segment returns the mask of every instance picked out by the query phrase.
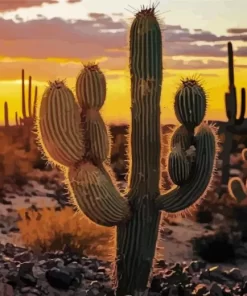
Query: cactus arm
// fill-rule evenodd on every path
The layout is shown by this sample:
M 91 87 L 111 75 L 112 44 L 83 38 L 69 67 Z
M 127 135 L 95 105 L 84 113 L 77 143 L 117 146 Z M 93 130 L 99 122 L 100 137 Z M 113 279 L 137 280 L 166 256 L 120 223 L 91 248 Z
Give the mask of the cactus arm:
M 230 94 L 231 93 L 225 93 L 225 104 L 226 114 L 228 119 L 228 123 L 233 124 L 235 123 L 236 111 L 237 108 L 236 101 L 231 99 L 232 98 Z
M 21 125 L 19 123 L 18 115 L 18 112 L 15 112 L 15 120 L 16 126 L 17 126 Z
M 36 116 L 37 98 L 38 100 L 38 88 L 39 87 L 35 86 L 35 91 L 34 98 L 33 109 L 32 116 L 34 120 Z
M 28 93 L 28 116 L 30 117 L 32 116 L 32 112 L 31 108 L 32 104 L 31 99 L 32 101 L 32 78 L 33 77 L 29 76 L 29 80 Z
M 164 211 L 168 213 L 176 213 L 182 211 L 196 203 L 206 192 L 209 186 L 213 174 L 215 162 L 216 152 L 216 141 L 215 136 L 212 130 L 208 126 L 204 124 L 200 126 L 198 131 L 195 137 L 196 151 L 195 169 L 193 171 L 193 175 L 189 179 L 184 185 L 178 186 L 164 194 L 159 196 L 156 200 L 156 204 L 158 209 Z
M 239 203 L 240 203 L 245 199 L 247 198 L 247 188 L 246 190 L 247 181 L 245 185 L 242 180 L 238 177 L 234 177 L 230 179 L 228 183 L 228 190 L 230 195 Z M 247 148 L 246 148 L 242 150 L 242 158 L 245 162 L 247 159 Z
M 25 80 L 24 73 L 24 69 L 22 69 L 22 109 L 23 119 L 27 118 L 26 117 L 26 109 L 25 94 Z
M 238 177 L 234 177 L 229 180 L 228 187 L 229 194 L 239 203 L 240 203 L 245 199 L 247 198 L 247 191 L 245 186 L 242 180 Z
M 8 108 L 8 104 L 6 101 L 4 104 L 4 113 L 5 127 L 8 127 L 9 125 L 9 117 Z
M 68 175 L 69 185 L 71 188 L 73 193 L 72 197 L 74 205 L 84 213 L 89 219 L 98 224 L 109 227 L 118 225 L 127 221 L 130 217 L 130 211 L 128 203 L 119 193 L 111 181 L 107 176 L 107 174 L 97 167 L 90 163 L 85 163 L 79 168 L 69 168 Z
M 235 124 L 237 125 L 241 125 L 243 123 L 245 114 L 246 106 L 246 93 L 245 88 L 242 88 L 241 91 L 241 104 L 240 115 L 238 119 L 236 119 Z

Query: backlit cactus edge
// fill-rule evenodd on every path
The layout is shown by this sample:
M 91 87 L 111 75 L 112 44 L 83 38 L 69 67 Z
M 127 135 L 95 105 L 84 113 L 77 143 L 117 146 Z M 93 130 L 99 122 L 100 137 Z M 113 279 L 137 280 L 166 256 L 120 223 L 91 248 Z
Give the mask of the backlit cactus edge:
M 77 78 L 76 87 L 76 100 L 71 90 L 61 80 L 50 84 L 38 104 L 36 127 L 41 148 L 48 160 L 62 168 L 66 178 L 70 194 L 77 208 L 93 221 L 103 226 L 117 226 L 116 251 L 116 292 L 118 296 L 127 295 L 136 295 L 145 291 L 152 268 L 158 234 L 161 210 L 170 215 L 184 212 L 197 204 L 205 194 L 211 182 L 217 153 L 217 139 L 214 127 L 202 123 L 206 112 L 206 95 L 201 85 L 196 80 L 188 79 L 183 81 L 175 96 L 175 113 L 181 125 L 173 134 L 170 142 L 171 148 L 168 158 L 168 169 L 171 180 L 177 185 L 163 195 L 160 188 L 160 159 L 161 155 L 160 122 L 160 102 L 162 83 L 162 40 L 160 27 L 155 15 L 154 8 L 143 8 L 135 17 L 130 30 L 130 59 L 131 93 L 131 119 L 130 144 L 131 150 L 129 154 L 130 162 L 127 194 L 123 196 L 119 193 L 108 167 L 105 163 L 110 153 L 110 140 L 108 131 L 99 112 L 104 103 L 106 95 L 106 83 L 104 75 L 96 64 L 87 64 Z M 196 146 L 196 156 L 194 162 L 188 157 L 187 152 L 191 145 Z

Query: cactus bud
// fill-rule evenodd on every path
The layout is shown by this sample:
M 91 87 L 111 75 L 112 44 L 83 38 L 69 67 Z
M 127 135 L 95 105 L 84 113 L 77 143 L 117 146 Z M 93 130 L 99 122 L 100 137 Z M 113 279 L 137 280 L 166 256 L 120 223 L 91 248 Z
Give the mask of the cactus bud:
M 203 88 L 199 83 L 199 82 L 193 79 L 188 79 L 182 80 L 181 85 L 175 95 L 175 101 L 174 106 L 175 110 L 175 114 L 179 122 L 189 128 L 194 128 L 200 124 L 203 120 L 206 113 L 207 102 L 206 98 L 206 94 Z
M 84 66 L 84 69 L 80 73 L 76 81 L 76 93 L 78 102 L 81 107 L 87 109 L 92 108 L 98 110 L 102 107 L 105 101 L 106 95 L 106 81 L 105 77 L 103 73 L 96 64 L 89 64 Z

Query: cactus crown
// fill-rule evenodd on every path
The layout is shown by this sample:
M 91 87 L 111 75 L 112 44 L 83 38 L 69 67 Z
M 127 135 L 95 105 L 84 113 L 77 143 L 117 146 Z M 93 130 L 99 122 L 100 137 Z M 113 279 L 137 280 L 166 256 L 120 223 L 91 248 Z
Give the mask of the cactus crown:
M 152 7 L 148 7 L 148 8 L 144 6 L 141 6 L 141 10 L 134 15 L 138 18 L 149 17 L 151 17 L 156 18 L 155 13 L 155 9 L 154 4 Z
M 89 63 L 87 64 L 83 64 L 84 69 L 82 70 L 88 71 L 92 71 L 90 72 L 94 71 L 97 72 L 101 72 L 97 63 Z
M 56 89 L 60 89 L 64 87 L 66 87 L 65 81 L 63 80 L 58 80 L 60 79 L 56 80 L 53 82 L 49 81 L 48 84 L 49 89 L 51 90 Z

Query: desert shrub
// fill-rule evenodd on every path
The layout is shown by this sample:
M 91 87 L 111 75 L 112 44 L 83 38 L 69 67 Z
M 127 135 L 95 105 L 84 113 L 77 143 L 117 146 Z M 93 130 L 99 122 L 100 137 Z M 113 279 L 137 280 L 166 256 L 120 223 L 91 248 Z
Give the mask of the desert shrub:
M 103 227 L 91 222 L 88 218 L 81 214 L 74 212 L 72 208 L 66 207 L 62 210 L 57 212 L 54 208 L 44 208 L 39 211 L 35 211 L 23 209 L 19 210 L 19 214 L 21 218 L 18 224 L 20 230 L 21 240 L 25 246 L 30 248 L 36 253 L 51 251 L 61 250 L 65 247 L 81 255 L 96 256 L 103 259 L 109 260 L 113 259 L 114 241 L 114 228 Z
M 1 141 L 0 150 L 0 189 L 6 180 L 12 179 L 13 183 L 15 182 L 15 179 L 20 180 L 20 176 L 24 177 L 33 169 L 33 165 L 37 162 L 40 157 L 36 144 L 34 140 L 33 135 L 29 140 L 22 129 L 20 128 L 11 127 L 5 131 L 0 131 L 0 143 Z M 27 141 L 29 144 L 29 149 L 27 149 Z M 23 185 L 23 179 L 21 183 Z
M 192 240 L 193 252 L 207 262 L 214 263 L 218 263 L 231 262 L 235 260 L 235 246 L 231 239 L 229 237 L 229 233 L 223 231 L 219 231 L 214 234 L 206 235 L 200 236 L 202 237 L 197 237 Z

